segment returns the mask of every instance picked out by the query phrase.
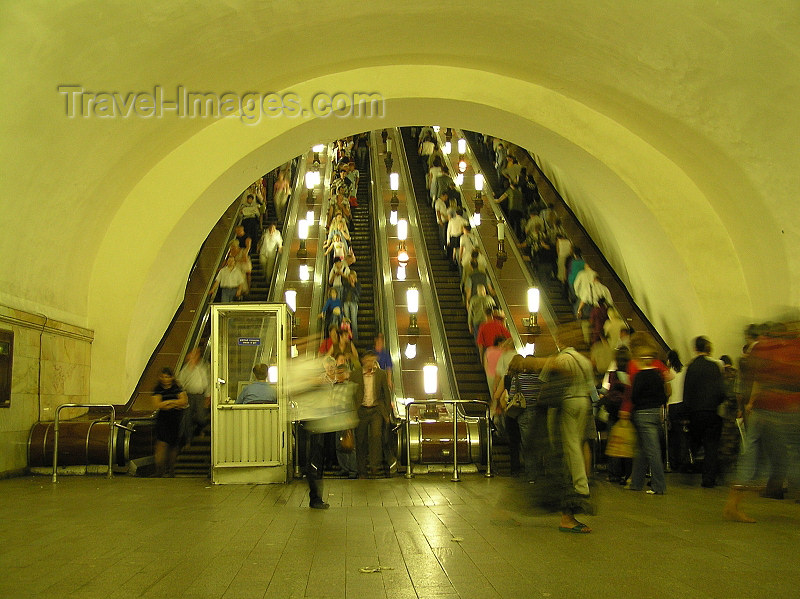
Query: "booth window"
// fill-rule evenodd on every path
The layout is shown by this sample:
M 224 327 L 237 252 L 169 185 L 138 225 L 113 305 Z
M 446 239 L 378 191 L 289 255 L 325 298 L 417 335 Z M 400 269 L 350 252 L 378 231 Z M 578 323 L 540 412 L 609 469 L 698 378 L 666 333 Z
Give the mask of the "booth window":
M 13 351 L 13 332 L 0 330 L 0 408 L 5 407 L 10 407 L 11 399 L 12 367 Z

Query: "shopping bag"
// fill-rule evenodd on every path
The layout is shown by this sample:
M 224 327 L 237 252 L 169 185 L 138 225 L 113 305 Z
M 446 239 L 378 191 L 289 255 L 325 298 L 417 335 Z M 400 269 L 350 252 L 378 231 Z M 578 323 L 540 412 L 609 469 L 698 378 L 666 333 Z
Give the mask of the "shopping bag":
M 634 457 L 637 443 L 637 437 L 635 429 L 630 420 L 623 418 L 618 421 L 611 429 L 608 435 L 606 454 L 611 457 L 628 458 Z

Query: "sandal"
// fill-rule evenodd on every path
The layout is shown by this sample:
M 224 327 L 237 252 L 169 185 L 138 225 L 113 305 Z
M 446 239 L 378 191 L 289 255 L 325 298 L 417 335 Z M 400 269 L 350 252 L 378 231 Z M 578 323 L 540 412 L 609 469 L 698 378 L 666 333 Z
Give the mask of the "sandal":
M 559 531 L 561 532 L 570 533 L 587 534 L 591 532 L 591 529 L 585 524 L 579 522 L 573 527 L 565 527 L 559 526 Z

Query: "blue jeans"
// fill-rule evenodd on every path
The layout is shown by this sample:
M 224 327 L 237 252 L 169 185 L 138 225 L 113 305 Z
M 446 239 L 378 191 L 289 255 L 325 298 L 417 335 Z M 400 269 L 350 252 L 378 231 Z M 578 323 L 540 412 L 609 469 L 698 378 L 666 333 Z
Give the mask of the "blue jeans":
M 349 319 L 351 324 L 351 328 L 353 336 L 353 340 L 358 340 L 358 328 L 357 324 L 358 306 L 357 302 L 344 302 L 343 307 L 343 316 Z
M 639 450 L 634 459 L 630 485 L 631 490 L 640 490 L 644 489 L 646 470 L 649 465 L 652 474 L 651 483 L 652 490 L 657 493 L 663 493 L 667 490 L 662 461 L 660 441 L 662 408 L 651 408 L 633 411 L 633 422 L 637 431 L 639 443 Z

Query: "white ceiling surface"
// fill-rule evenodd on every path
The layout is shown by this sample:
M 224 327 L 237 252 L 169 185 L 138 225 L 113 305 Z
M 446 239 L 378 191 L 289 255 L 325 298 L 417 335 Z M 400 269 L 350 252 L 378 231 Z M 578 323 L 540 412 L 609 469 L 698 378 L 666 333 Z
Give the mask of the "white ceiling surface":
M 566 0 L 556 3 L 463 1 L 446 10 L 418 0 L 342 4 L 328 0 L 309 2 L 39 2 L 12 0 L 0 4 L 1 150 L 2 179 L 0 302 L 95 329 L 91 394 L 94 401 L 124 401 L 175 310 L 197 249 L 226 206 L 255 177 L 321 140 L 366 129 L 431 122 L 489 132 L 507 138 L 537 154 L 667 341 L 683 350 L 695 334 L 710 334 L 722 352 L 736 353 L 745 321 L 773 316 L 777 306 L 800 301 L 800 220 L 795 196 L 799 187 L 800 5 L 794 1 L 668 2 Z M 66 118 L 64 97 L 55 88 L 76 83 L 91 91 L 142 92 L 160 83 L 171 96 L 175 87 L 212 92 L 293 90 L 306 98 L 320 91 L 377 91 L 388 101 L 385 120 L 263 118 L 257 126 L 245 126 L 237 119 Z

